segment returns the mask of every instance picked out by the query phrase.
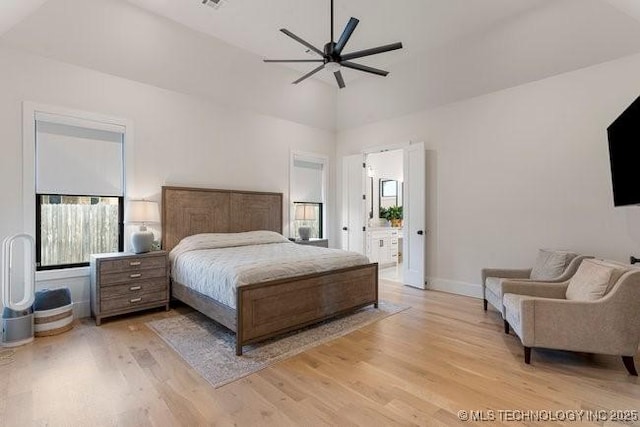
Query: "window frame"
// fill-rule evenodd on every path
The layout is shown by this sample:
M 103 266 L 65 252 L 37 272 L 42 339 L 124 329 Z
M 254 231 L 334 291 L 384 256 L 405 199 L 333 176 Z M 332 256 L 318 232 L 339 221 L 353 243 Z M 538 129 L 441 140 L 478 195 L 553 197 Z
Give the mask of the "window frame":
M 89 261 L 80 263 L 58 264 L 53 265 L 41 266 L 41 260 L 42 256 L 41 247 L 42 242 L 41 215 L 42 197 L 48 196 L 71 197 L 89 197 L 118 198 L 118 252 L 123 252 L 125 239 L 124 234 L 124 196 L 81 195 L 75 194 L 52 194 L 36 193 L 36 197 L 35 206 L 36 210 L 35 215 L 36 221 L 35 225 L 36 259 L 36 271 L 44 271 L 57 270 L 81 267 L 86 267 L 90 265 Z
M 22 137 L 23 155 L 22 160 L 23 230 L 35 237 L 36 231 L 36 196 L 36 113 L 45 113 L 71 117 L 71 118 L 111 125 L 117 125 L 124 128 L 123 167 L 123 186 L 124 192 L 123 199 L 127 200 L 132 185 L 128 177 L 135 176 L 134 163 L 128 159 L 132 159 L 135 153 L 135 129 L 131 120 L 99 113 L 67 108 L 60 106 L 29 101 L 22 101 Z M 66 278 L 83 277 L 89 273 L 88 268 L 83 266 L 36 272 L 36 280 L 64 279 Z M 128 245 L 125 231 L 125 238 L 123 243 L 126 249 Z
M 324 203 L 318 202 L 292 201 L 294 213 L 295 211 L 296 205 L 299 204 L 314 205 L 318 205 L 319 210 L 318 223 L 318 239 L 324 239 Z M 291 234 L 295 235 L 295 227 L 292 227 L 293 233 Z M 291 222 L 295 224 L 295 216 Z

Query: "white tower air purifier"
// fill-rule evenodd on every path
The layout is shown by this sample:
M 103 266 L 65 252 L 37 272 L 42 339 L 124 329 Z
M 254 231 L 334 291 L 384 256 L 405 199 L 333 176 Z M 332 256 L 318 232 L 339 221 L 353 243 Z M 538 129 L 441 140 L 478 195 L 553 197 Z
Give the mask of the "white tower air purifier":
M 34 322 L 33 305 L 35 294 L 35 243 L 33 237 L 28 234 L 18 234 L 4 239 L 2 246 L 2 285 L 1 289 L 3 310 L 1 320 L 0 346 L 11 347 L 22 345 L 34 340 Z M 24 240 L 24 254 L 20 259 L 24 266 L 22 274 L 13 268 L 15 259 L 14 252 L 16 248 L 15 243 L 20 240 Z M 22 293 L 17 289 L 22 286 Z M 20 301 L 15 300 L 21 296 Z

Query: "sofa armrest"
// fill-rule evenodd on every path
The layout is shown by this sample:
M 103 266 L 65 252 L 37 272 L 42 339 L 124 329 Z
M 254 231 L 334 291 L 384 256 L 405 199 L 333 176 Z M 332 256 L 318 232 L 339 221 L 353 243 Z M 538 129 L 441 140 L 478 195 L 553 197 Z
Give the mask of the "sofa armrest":
M 514 294 L 525 295 L 534 297 L 560 299 L 565 299 L 566 291 L 569 282 L 552 283 L 546 282 L 529 281 L 507 280 L 502 280 L 502 286 L 503 294 L 509 293 Z
M 634 354 L 638 347 L 637 324 L 637 315 L 628 313 L 613 301 L 603 299 L 595 301 L 578 301 L 533 297 L 527 297 L 521 301 L 521 314 L 528 313 L 521 317 L 522 331 L 527 331 L 527 337 L 521 337 L 524 345 L 534 347 L 544 347 L 575 351 L 619 355 L 629 355 Z
M 505 278 L 514 279 L 529 279 L 532 269 L 506 269 L 486 268 L 481 270 L 482 278 L 482 285 L 484 286 L 486 282 L 486 278 L 489 277 Z

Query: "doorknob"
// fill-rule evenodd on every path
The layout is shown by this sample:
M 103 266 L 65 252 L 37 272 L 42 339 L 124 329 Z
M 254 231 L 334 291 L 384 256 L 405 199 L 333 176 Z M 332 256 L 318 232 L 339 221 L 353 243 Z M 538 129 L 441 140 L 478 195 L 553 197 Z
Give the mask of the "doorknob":
M 419 235 L 423 235 L 424 234 L 423 230 L 418 230 L 417 233 Z
M 344 231 L 348 231 L 348 228 L 347 227 L 343 227 L 342 230 Z

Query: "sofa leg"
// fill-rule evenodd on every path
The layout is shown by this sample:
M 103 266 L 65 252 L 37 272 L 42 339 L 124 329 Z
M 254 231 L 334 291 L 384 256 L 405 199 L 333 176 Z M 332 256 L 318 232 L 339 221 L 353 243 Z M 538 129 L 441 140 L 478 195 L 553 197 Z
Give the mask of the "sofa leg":
M 638 376 L 638 374 L 635 367 L 633 356 L 622 356 L 623 363 L 627 370 L 630 375 L 634 376 Z
M 488 309 L 488 302 L 485 298 L 483 301 L 484 312 L 485 311 L 489 310 Z
M 524 358 L 525 364 L 530 364 L 531 358 L 531 347 L 524 346 Z
M 510 330 L 510 326 L 507 320 L 504 320 L 504 332 L 505 334 L 509 334 Z

